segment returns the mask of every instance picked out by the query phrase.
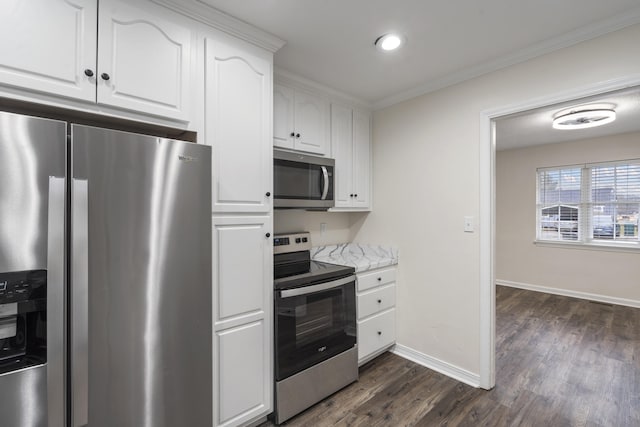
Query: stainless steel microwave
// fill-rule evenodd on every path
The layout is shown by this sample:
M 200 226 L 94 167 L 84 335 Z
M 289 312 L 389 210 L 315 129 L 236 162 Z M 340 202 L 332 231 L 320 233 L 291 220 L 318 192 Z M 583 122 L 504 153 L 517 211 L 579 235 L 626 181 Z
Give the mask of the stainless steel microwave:
M 334 207 L 334 173 L 335 163 L 333 159 L 274 149 L 274 208 L 293 208 L 319 210 L 324 210 Z

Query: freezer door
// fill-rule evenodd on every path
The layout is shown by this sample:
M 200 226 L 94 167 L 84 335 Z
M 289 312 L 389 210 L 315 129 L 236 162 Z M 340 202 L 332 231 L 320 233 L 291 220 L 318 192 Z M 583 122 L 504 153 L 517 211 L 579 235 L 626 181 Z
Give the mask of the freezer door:
M 4 325 L 0 340 L 0 425 L 24 427 L 61 427 L 65 425 L 65 311 L 65 248 L 66 140 L 67 124 L 63 122 L 9 113 L 0 111 L 0 323 Z
M 145 427 L 210 426 L 212 422 L 211 210 L 211 147 L 178 141 L 83 126 L 72 125 L 71 238 L 71 330 L 72 426 L 111 427 Z

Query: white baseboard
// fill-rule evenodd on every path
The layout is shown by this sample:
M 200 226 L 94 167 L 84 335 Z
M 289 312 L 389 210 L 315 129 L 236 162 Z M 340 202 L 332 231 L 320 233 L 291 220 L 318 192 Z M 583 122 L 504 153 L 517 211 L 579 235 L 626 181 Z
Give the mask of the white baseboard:
M 640 308 L 640 301 L 622 298 L 576 291 L 536 285 L 518 282 L 496 279 L 496 285 L 504 286 L 552 294 L 571 297 L 593 301 L 625 306 L 636 308 Z
M 480 388 L 480 379 L 479 375 L 473 373 L 444 361 L 420 352 L 409 347 L 397 343 L 391 350 L 391 352 L 397 355 L 433 370 L 476 388 Z

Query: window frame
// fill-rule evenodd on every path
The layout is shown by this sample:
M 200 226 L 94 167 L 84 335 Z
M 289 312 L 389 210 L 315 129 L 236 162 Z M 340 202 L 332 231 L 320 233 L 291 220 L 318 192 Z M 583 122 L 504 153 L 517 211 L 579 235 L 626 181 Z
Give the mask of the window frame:
M 595 249 L 629 251 L 640 251 L 640 213 L 636 220 L 637 235 L 635 240 L 616 240 L 616 235 L 619 225 L 616 218 L 613 219 L 613 239 L 594 238 L 594 207 L 604 202 L 592 199 L 594 182 L 592 169 L 600 167 L 616 167 L 622 165 L 635 165 L 640 166 L 640 159 L 627 159 L 622 160 L 548 167 L 541 167 L 536 169 L 536 219 L 535 223 L 536 231 L 534 243 L 543 246 L 558 246 L 577 247 L 583 249 Z M 544 207 L 541 201 L 541 173 L 546 173 L 552 171 L 561 171 L 570 169 L 580 169 L 580 199 L 577 205 L 578 210 L 577 217 L 577 236 L 575 240 L 551 239 L 546 239 L 542 237 L 543 225 L 542 211 L 553 206 Z M 570 206 L 559 199 L 558 205 L 559 209 L 557 229 L 561 234 L 560 226 L 561 206 Z M 640 202 L 620 202 L 615 199 L 605 202 L 612 205 L 627 203 L 632 204 L 637 203 L 640 212 Z M 614 191 L 617 192 L 617 169 L 614 175 Z

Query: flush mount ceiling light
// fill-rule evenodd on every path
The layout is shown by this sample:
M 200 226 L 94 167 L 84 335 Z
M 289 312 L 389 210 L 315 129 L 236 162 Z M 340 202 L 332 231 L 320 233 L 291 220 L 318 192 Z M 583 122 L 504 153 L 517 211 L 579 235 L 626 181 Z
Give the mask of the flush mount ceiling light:
M 566 114 L 559 115 L 553 119 L 553 129 L 582 129 L 600 126 L 613 122 L 616 118 L 616 112 L 612 109 L 589 109 L 588 107 L 577 111 L 572 111 Z
M 374 43 L 378 50 L 385 52 L 396 50 L 404 44 L 404 38 L 397 34 L 392 33 L 388 33 L 381 36 L 376 39 Z

